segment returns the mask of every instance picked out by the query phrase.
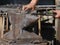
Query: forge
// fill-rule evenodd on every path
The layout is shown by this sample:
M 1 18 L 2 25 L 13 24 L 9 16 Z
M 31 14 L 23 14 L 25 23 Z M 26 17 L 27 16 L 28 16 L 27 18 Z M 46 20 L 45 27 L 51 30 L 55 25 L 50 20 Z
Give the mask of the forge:
M 41 28 L 41 25 L 42 23 L 40 22 L 45 21 L 46 19 L 48 19 L 48 21 L 46 21 L 45 23 L 51 23 L 51 24 L 54 24 L 52 27 L 55 29 L 56 32 L 56 34 L 54 35 L 55 37 L 54 38 L 56 38 L 56 40 L 59 40 L 60 41 L 60 33 L 59 33 L 60 31 L 59 30 L 60 30 L 60 27 L 59 26 L 60 26 L 60 23 L 59 23 L 60 22 L 59 19 L 57 19 L 55 18 L 56 13 L 52 12 L 52 10 L 60 9 L 60 4 L 59 3 L 60 3 L 60 1 L 59 0 L 53 0 L 53 1 L 52 0 L 42 0 L 42 1 L 40 0 L 36 6 L 34 11 L 31 12 L 31 10 L 28 10 L 28 11 L 22 11 L 22 6 L 25 5 L 25 2 L 23 2 L 22 0 L 20 1 L 20 0 L 17 1 L 17 0 L 14 0 L 12 1 L 10 0 L 10 2 L 9 3 L 6 3 L 6 5 L 3 4 L 3 5 L 0 5 L 0 39 L 3 39 L 5 41 L 15 40 L 15 39 L 18 39 L 20 37 L 20 35 L 22 35 L 24 30 L 23 29 L 25 27 L 29 26 L 31 23 L 38 22 L 38 24 L 37 24 L 38 26 L 36 28 L 39 28 L 37 29 L 38 32 L 37 33 L 38 33 L 38 36 L 39 38 L 43 39 L 41 38 L 42 37 L 40 33 L 41 33 L 41 30 L 42 28 Z M 25 36 L 25 35 L 28 35 L 29 38 L 29 34 L 26 33 L 23 37 L 21 36 L 23 38 L 24 36 L 27 37 L 27 36 Z M 29 3 L 30 1 L 27 1 L 26 4 Z M 31 37 L 33 37 L 33 33 L 31 34 L 32 36 Z M 31 29 L 34 31 L 34 28 Z M 38 37 L 34 34 L 34 36 Z M 17 7 L 19 7 L 18 9 Z M 52 41 L 51 42 L 53 44 Z M 41 3 L 40 2 L 41 1 Z M 54 41 L 54 40 L 52 39 Z M 22 1 L 22 2 L 21 1 Z M 2 3 L 1 3 L 2 4 Z M 24 4 L 23 3 L 24 3 Z M 47 28 L 48 28 L 48 27 Z

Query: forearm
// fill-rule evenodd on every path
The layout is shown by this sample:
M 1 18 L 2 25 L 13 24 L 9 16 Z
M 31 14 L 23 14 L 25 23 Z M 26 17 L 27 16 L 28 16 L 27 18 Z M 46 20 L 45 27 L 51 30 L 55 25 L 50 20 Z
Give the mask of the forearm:
M 30 2 L 32 5 L 36 5 L 38 1 L 39 0 L 33 0 Z

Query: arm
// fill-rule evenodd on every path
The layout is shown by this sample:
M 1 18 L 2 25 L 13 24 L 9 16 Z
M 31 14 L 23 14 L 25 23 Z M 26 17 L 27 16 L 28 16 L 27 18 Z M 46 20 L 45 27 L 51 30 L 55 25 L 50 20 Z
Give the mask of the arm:
M 24 6 L 23 5 L 23 10 L 28 10 L 29 9 L 34 10 L 36 3 L 37 5 L 38 0 L 30 0 L 32 1 L 28 4 Z
M 36 5 L 38 0 L 32 0 L 30 3 L 30 4 L 35 5 Z

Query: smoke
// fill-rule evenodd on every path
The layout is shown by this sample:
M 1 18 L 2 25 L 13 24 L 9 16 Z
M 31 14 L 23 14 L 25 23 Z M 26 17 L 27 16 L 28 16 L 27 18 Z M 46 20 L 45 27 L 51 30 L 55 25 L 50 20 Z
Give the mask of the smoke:
M 19 24 L 19 28 L 21 28 L 22 30 L 22 28 L 27 26 L 31 23 L 36 21 L 39 17 L 29 14 L 25 14 L 27 13 L 25 11 L 21 11 L 21 13 L 14 11 L 9 10 L 11 11 L 9 11 L 10 15 L 9 16 L 11 17 L 11 21 L 9 21 L 13 24 L 12 25 L 14 24 L 15 27 L 15 25 L 18 26 Z
M 14 37 L 13 35 L 14 39 L 16 37 L 20 34 L 20 36 L 23 32 L 23 28 L 27 26 L 31 23 L 36 21 L 39 17 L 29 14 L 25 14 L 27 13 L 24 11 L 19 12 L 15 10 L 12 10 L 8 11 L 9 20 L 11 24 L 13 32 Z
M 10 27 L 11 29 L 10 30 L 14 31 L 13 32 L 13 36 L 14 38 L 18 36 L 20 34 L 22 34 L 22 29 L 27 26 L 31 23 L 35 22 L 39 17 L 32 15 L 30 15 L 32 14 L 27 12 L 29 11 L 24 11 L 20 9 L 18 9 L 16 8 L 20 6 L 18 6 L 14 5 L 16 6 L 13 5 L 9 6 L 11 5 L 7 6 L 4 6 L 2 9 L 2 6 L 0 10 L 6 11 L 8 14 L 10 25 L 9 29 Z M 22 8 L 21 5 L 20 8 Z

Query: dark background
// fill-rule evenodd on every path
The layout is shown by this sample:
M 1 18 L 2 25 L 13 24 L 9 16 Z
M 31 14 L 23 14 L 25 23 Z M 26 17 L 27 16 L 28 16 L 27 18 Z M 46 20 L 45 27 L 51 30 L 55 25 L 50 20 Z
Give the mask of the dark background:
M 11 3 L 14 4 L 27 4 L 32 0 L 0 0 L 0 5 L 11 4 Z M 37 4 L 42 5 L 54 5 L 55 4 L 55 0 L 39 0 Z

